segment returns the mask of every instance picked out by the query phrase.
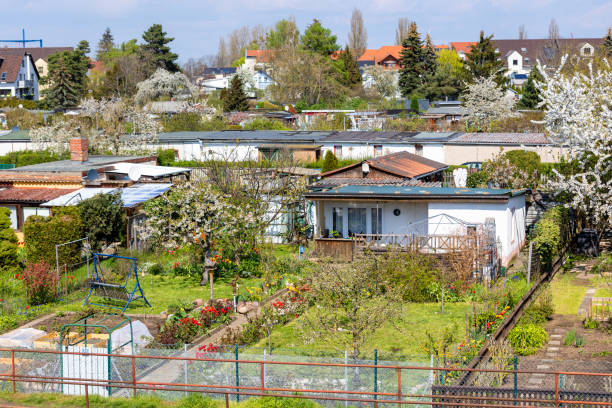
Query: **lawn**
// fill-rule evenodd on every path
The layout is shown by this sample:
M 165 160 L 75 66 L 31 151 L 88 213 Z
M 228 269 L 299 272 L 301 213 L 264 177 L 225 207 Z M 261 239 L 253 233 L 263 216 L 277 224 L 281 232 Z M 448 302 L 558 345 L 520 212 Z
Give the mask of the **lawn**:
M 378 349 L 381 360 L 397 358 L 397 359 L 427 362 L 429 359 L 423 346 L 426 340 L 426 332 L 430 332 L 435 339 L 439 339 L 446 328 L 453 328 L 456 335 L 455 345 L 461 342 L 465 335 L 464 315 L 471 311 L 471 305 L 467 303 L 455 303 L 445 304 L 445 314 L 439 313 L 441 306 L 437 303 L 409 303 L 404 305 L 403 318 L 395 322 L 387 322 L 375 332 L 362 351 L 362 357 L 366 359 L 373 359 L 374 349 Z M 306 353 L 310 350 L 316 350 L 328 354 L 343 356 L 342 348 L 339 343 L 332 343 L 321 340 L 305 345 L 300 335 L 298 327 L 298 318 L 284 326 L 275 328 L 272 333 L 271 340 L 272 352 L 279 354 L 297 354 Z M 252 351 L 268 347 L 268 341 L 266 337 L 251 347 Z
M 566 315 L 576 315 L 587 290 L 587 286 L 581 285 L 575 281 L 576 274 L 572 272 L 567 272 L 561 275 L 557 275 L 550 285 L 553 298 L 553 302 L 555 309 L 555 313 Z

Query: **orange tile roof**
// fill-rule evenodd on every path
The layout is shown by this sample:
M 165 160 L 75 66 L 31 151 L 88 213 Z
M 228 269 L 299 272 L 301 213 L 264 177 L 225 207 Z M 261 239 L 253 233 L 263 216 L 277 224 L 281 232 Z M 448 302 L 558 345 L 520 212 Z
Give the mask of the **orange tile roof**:
M 478 42 L 450 42 L 450 44 L 451 48 L 458 52 L 461 51 L 468 53 L 470 52 L 472 46 L 476 44 Z
M 271 61 L 277 50 L 269 49 L 264 49 L 262 50 L 246 50 L 246 56 L 249 57 L 255 57 L 257 62 L 260 63 L 266 63 Z
M 43 203 L 77 190 L 78 189 L 39 188 L 19 187 L 12 187 L 0 191 L 0 202 L 36 202 Z
M 373 61 L 376 63 L 383 60 L 390 55 L 399 61 L 402 46 L 384 46 L 378 49 L 370 49 L 366 50 L 362 56 L 357 61 Z

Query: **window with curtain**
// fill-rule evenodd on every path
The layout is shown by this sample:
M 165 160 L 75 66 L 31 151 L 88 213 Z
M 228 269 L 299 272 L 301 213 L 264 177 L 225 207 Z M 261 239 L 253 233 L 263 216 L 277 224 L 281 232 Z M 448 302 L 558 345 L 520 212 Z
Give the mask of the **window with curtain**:
M 352 236 L 356 234 L 366 234 L 366 208 L 348 208 L 348 218 L 349 236 Z

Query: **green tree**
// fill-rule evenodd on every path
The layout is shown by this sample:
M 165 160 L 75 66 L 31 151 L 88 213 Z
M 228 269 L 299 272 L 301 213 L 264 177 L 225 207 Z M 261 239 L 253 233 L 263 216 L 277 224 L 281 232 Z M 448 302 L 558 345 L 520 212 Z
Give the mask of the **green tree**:
M 410 104 L 410 108 L 413 112 L 417 112 L 418 113 L 420 109 L 419 110 L 419 105 L 418 98 L 415 96 L 414 95 L 411 99 Z
M 470 51 L 466 56 L 465 67 L 466 67 L 468 79 L 473 82 L 474 78 L 488 77 L 494 74 L 496 83 L 500 86 L 504 86 L 505 82 L 504 71 L 504 64 L 498 52 L 492 42 L 493 35 L 485 36 L 483 31 L 481 31 L 479 40 L 477 44 L 471 47 Z
M 344 86 L 351 87 L 361 83 L 362 79 L 357 63 L 348 46 L 347 45 L 344 51 L 340 53 L 338 60 L 334 62 L 334 66 L 338 72 L 338 82 Z
M 535 85 L 535 82 L 543 82 L 544 78 L 535 65 L 531 70 L 528 79 L 523 88 L 522 98 L 518 101 L 517 106 L 518 109 L 536 109 L 541 100 L 540 99 L 539 92 Z
M 119 191 L 106 194 L 100 194 L 88 199 L 81 201 L 78 206 L 83 224 L 85 235 L 89 238 L 92 248 L 96 250 L 100 250 L 102 246 L 115 242 L 123 241 L 125 235 L 126 223 L 125 214 L 123 210 L 123 203 Z
M 0 207 L 0 273 L 7 272 L 12 272 L 19 264 L 17 252 L 17 238 L 11 226 L 11 222 L 10 218 L 11 212 L 7 207 Z
M 107 27 L 98 43 L 96 57 L 97 61 L 103 61 L 109 53 L 114 47 L 114 40 L 110 30 L 111 29 Z
M 288 46 L 296 47 L 299 42 L 299 31 L 294 20 L 292 19 L 282 19 L 276 23 L 274 28 L 270 30 L 266 36 L 265 44 L 267 49 L 279 49 Z
M 178 55 L 171 52 L 170 47 L 166 45 L 175 39 L 171 37 L 167 37 L 167 33 L 163 31 L 161 24 L 153 24 L 143 35 L 142 37 L 145 42 L 142 46 L 143 49 L 152 53 L 157 67 L 163 68 L 171 72 L 176 72 L 180 71 L 180 67 L 176 62 Z
M 602 49 L 606 57 L 611 57 L 612 55 L 612 28 L 609 28 L 607 34 L 604 38 L 604 41 L 602 45 Z
M 422 51 L 422 57 L 423 69 L 425 76 L 426 81 L 433 77 L 437 70 L 437 66 L 438 60 L 436 52 L 431 38 L 429 34 L 427 34 L 426 37 L 425 45 Z
M 410 96 L 421 84 L 421 77 L 425 72 L 423 62 L 423 45 L 415 22 L 412 22 L 409 27 L 408 36 L 402 41 L 402 50 L 400 54 L 400 65 L 401 65 L 399 81 L 399 86 L 401 93 L 404 97 Z
M 51 86 L 44 91 L 45 99 L 51 107 L 58 108 L 69 108 L 77 105 L 79 100 L 78 84 L 75 82 L 75 78 L 71 69 L 71 57 L 70 52 L 62 52 L 49 57 L 49 72 L 47 79 Z
M 324 28 L 318 20 L 314 19 L 312 24 L 308 26 L 301 38 L 302 45 L 304 49 L 324 56 L 329 56 L 340 48 L 336 41 L 337 41 L 337 37 L 331 33 L 331 29 Z
M 339 163 L 338 159 L 335 155 L 331 150 L 328 150 L 325 155 L 323 164 L 321 170 L 322 174 L 323 173 L 334 170 L 338 168 L 339 168 Z
M 246 111 L 249 109 L 248 98 L 243 88 L 243 84 L 241 79 L 238 75 L 234 75 L 230 83 L 230 87 L 227 91 L 224 96 L 223 105 L 224 111 L 228 112 L 237 111 Z

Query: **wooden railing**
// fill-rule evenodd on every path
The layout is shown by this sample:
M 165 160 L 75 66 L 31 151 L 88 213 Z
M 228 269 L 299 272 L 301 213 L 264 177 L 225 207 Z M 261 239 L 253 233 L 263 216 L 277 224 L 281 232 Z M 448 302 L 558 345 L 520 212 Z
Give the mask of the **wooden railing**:
M 591 297 L 590 310 L 589 317 L 594 320 L 606 321 L 610 316 L 612 318 L 612 298 L 608 297 Z
M 422 252 L 447 252 L 460 251 L 474 249 L 477 247 L 477 240 L 475 236 L 469 235 L 420 235 L 398 234 L 355 234 L 355 244 L 357 249 L 363 249 L 384 250 L 391 246 L 396 246 Z

